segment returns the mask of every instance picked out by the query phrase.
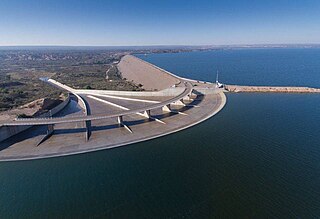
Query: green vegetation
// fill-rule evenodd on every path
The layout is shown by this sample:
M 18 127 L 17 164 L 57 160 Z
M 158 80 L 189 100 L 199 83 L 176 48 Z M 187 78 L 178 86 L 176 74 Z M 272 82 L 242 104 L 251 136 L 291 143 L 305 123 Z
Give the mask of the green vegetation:
M 51 78 L 74 88 L 81 89 L 88 89 L 111 90 L 127 90 L 134 91 L 143 90 L 138 86 L 131 82 L 123 80 L 120 73 L 119 73 L 116 65 L 94 65 L 90 66 L 75 66 L 71 68 L 60 71 L 62 72 L 57 73 Z
M 41 98 L 47 98 L 58 99 L 62 91 L 39 80 L 40 77 L 46 77 L 54 79 L 69 86 L 80 89 L 99 89 L 122 90 L 128 90 L 135 91 L 142 90 L 141 87 L 123 79 L 117 68 L 116 64 L 120 59 L 123 54 L 118 51 L 90 50 L 76 50 L 72 51 L 62 50 L 51 50 L 47 51 L 43 50 L 15 50 L 9 51 L 0 51 L 0 111 L 5 111 L 25 104 Z
M 25 79 L 18 82 L 14 80 L 10 80 L 10 83 L 6 81 L 0 81 L 0 111 L 4 111 L 15 107 L 23 105 L 34 100 L 46 97 L 58 98 L 61 93 L 62 92 L 38 80 Z M 7 84 L 16 83 L 16 85 L 11 86 Z M 23 81 L 23 83 L 20 82 Z

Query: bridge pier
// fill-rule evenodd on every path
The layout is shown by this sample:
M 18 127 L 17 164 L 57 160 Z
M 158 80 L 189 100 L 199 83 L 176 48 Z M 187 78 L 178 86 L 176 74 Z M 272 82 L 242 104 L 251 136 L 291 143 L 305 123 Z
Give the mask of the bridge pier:
M 182 106 L 186 106 L 186 105 L 183 101 L 183 99 L 182 99 L 180 100 L 179 100 L 173 103 L 175 105 Z
M 85 130 L 85 140 L 88 141 L 89 141 L 91 134 L 91 121 L 89 120 L 90 121 L 85 121 L 84 123 L 86 132 Z
M 126 125 L 123 121 L 123 116 L 118 116 L 117 119 L 118 123 L 120 127 L 124 127 L 125 129 L 131 133 L 133 133 L 133 132 L 130 127 Z
M 172 112 L 170 105 L 169 103 L 168 105 L 166 105 L 162 107 L 162 111 L 167 112 Z
M 54 132 L 54 124 L 48 124 L 47 127 L 47 131 L 46 135 L 42 138 L 36 146 L 38 146 L 44 142 L 52 136 Z
M 167 124 L 161 120 L 156 118 L 152 116 L 151 115 L 151 110 L 147 110 L 142 113 L 139 113 L 139 115 L 141 115 L 149 119 L 150 120 L 152 120 L 163 124 Z
M 196 94 L 194 98 L 193 91 L 193 89 L 188 95 L 183 98 L 183 100 L 191 101 L 195 99 L 196 98 Z
M 182 99 L 184 100 L 182 101 L 192 101 L 192 97 L 191 99 L 190 95 L 188 95 Z
M 147 111 L 144 111 L 141 115 L 145 117 L 150 119 L 151 117 L 151 115 L 150 110 L 145 110 Z
M 121 126 L 123 123 L 123 116 L 118 116 L 117 119 L 119 125 Z

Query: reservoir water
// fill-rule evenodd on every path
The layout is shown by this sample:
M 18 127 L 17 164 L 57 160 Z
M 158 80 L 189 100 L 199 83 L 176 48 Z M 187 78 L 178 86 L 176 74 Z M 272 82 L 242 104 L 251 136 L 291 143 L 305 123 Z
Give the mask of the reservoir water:
M 0 163 L 0 218 L 86 218 L 91 217 L 102 218 L 318 218 L 320 214 L 320 145 L 319 124 L 320 94 L 227 94 L 228 102 L 224 109 L 214 117 L 196 126 L 169 136 L 120 148 L 79 155 L 31 161 Z M 214 81 L 216 69 L 220 69 L 220 81 L 231 84 L 320 86 L 320 49 L 246 49 L 235 50 L 166 54 L 154 54 L 140 57 L 181 76 Z

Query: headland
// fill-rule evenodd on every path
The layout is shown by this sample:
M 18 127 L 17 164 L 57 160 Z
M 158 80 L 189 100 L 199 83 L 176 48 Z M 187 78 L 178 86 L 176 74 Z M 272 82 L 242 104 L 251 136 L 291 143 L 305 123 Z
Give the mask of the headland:
M 0 132 L 13 127 L 28 127 L 26 130 L 0 142 L 0 160 L 5 161 L 38 159 L 83 153 L 117 147 L 152 139 L 173 133 L 195 125 L 213 116 L 223 108 L 227 100 L 222 89 L 217 88 L 213 83 L 197 81 L 179 77 L 158 67 L 132 56 L 128 55 L 123 57 L 118 65 L 122 75 L 137 84 L 141 84 L 145 91 L 88 90 L 76 89 L 52 79 L 42 79 L 47 83 L 70 93 L 70 100 L 54 115 L 42 118 L 28 118 L 18 119 L 2 122 Z

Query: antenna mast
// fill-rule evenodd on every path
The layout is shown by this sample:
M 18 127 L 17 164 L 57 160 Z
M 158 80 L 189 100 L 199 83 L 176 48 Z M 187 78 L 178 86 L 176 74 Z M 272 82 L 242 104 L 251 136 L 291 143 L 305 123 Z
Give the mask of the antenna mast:
M 225 86 L 223 84 L 219 83 L 218 79 L 218 75 L 219 73 L 217 69 L 216 82 L 216 88 L 222 88 Z
M 216 80 L 216 84 L 220 83 L 218 81 L 218 73 L 219 73 L 217 69 Z

